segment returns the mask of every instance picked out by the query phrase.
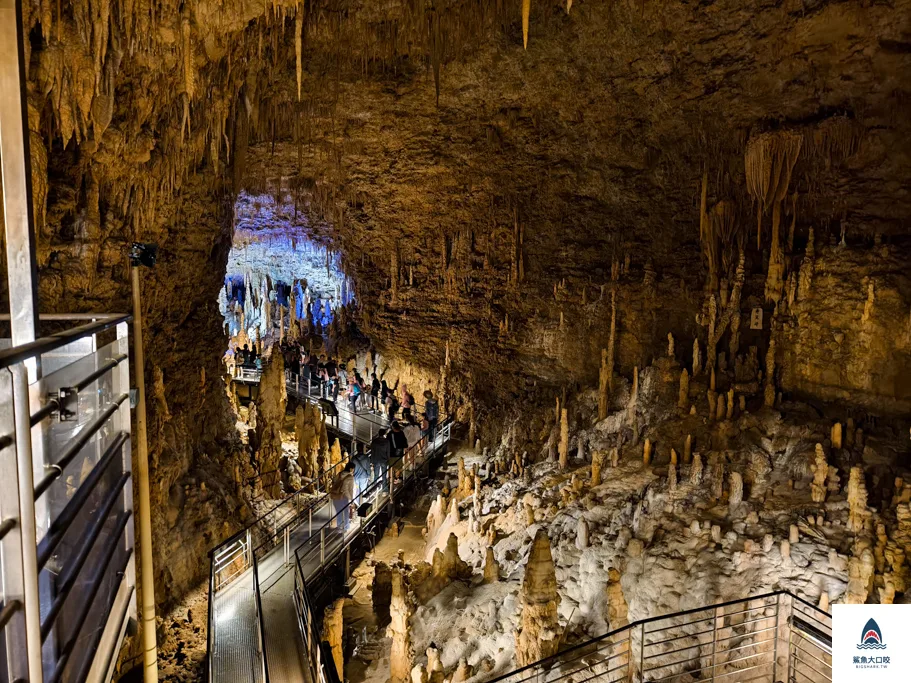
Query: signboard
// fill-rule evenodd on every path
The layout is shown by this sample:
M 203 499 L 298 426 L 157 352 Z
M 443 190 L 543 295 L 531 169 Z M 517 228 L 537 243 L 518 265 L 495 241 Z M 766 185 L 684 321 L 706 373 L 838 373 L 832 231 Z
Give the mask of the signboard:
M 763 326 L 763 310 L 760 306 L 752 309 L 751 315 L 750 328 L 754 330 L 761 330 Z

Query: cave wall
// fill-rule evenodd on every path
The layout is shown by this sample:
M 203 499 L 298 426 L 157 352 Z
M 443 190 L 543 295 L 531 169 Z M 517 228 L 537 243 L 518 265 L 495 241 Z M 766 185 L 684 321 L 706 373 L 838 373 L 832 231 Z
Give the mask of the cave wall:
M 205 548 L 242 521 L 245 512 L 230 475 L 242 464 L 221 387 L 219 359 L 226 343 L 216 305 L 230 242 L 232 201 L 238 191 L 281 193 L 339 250 L 357 293 L 356 321 L 391 365 L 413 363 L 428 380 L 438 374 L 449 346 L 453 392 L 495 423 L 498 404 L 527 400 L 545 402 L 572 384 L 593 384 L 610 328 L 605 292 L 618 291 L 617 369 L 627 374 L 665 352 L 669 330 L 682 360 L 705 331 L 695 320 L 704 311 L 706 271 L 699 238 L 700 179 L 706 173 L 708 208 L 731 202 L 737 234 L 726 246 L 728 277 L 740 243 L 747 254 L 743 314 L 758 303 L 773 318 L 761 292 L 768 260 L 769 216 L 755 246 L 756 208 L 744 182 L 744 147 L 760 131 L 791 130 L 805 141 L 789 190 L 798 194 L 784 219 L 795 217 L 795 245 L 787 251 L 789 270 L 800 268 L 811 227 L 820 246 L 816 288 L 810 303 L 776 319 L 780 390 L 887 411 L 907 410 L 908 343 L 899 329 L 908 315 L 907 261 L 911 123 L 906 116 L 911 2 L 807 0 L 776 3 L 584 2 L 534 5 L 527 51 L 523 50 L 519 3 L 452 0 L 429 9 L 411 2 L 369 3 L 353 0 L 253 3 L 241 0 L 123 3 L 29 1 L 29 100 L 42 311 L 124 310 L 130 304 L 125 250 L 132 240 L 159 242 L 161 264 L 143 276 L 149 379 L 162 378 L 149 404 L 158 594 L 165 603 L 204 575 Z M 876 281 L 873 314 L 864 321 L 865 277 Z M 752 339 L 742 325 L 742 346 L 767 346 L 771 328 Z M 845 250 L 824 251 L 845 236 Z

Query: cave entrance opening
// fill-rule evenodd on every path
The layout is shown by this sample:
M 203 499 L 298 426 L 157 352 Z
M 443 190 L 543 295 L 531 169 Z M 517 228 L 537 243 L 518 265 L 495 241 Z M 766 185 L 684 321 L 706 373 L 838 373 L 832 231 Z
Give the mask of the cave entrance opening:
M 232 376 L 242 373 L 255 374 L 261 367 L 260 357 L 269 355 L 274 345 L 300 345 L 302 351 L 319 354 L 330 351 L 335 339 L 345 331 L 348 310 L 355 300 L 350 280 L 343 271 L 339 253 L 332 248 L 331 235 L 325 226 L 314 226 L 297 210 L 290 198 L 242 193 L 235 202 L 233 240 L 227 263 L 224 285 L 219 297 L 219 304 L 229 341 L 225 361 Z M 244 361 L 242 351 L 245 345 L 253 354 Z

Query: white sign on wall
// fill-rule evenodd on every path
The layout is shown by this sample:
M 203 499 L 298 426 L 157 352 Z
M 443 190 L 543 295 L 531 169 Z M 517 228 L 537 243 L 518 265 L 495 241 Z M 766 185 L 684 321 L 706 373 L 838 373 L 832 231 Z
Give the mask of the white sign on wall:
M 754 330 L 761 330 L 763 325 L 763 310 L 760 306 L 752 309 L 751 315 L 750 328 Z
M 911 678 L 911 605 L 839 605 L 833 605 L 832 683 L 907 683 Z

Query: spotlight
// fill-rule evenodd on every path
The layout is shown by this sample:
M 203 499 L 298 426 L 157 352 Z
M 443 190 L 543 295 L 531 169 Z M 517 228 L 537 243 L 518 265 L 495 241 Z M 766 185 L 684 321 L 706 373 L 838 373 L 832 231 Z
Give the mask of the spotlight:
M 141 266 L 154 267 L 157 257 L 158 248 L 157 244 L 133 242 L 129 252 L 130 261 L 132 266 Z

